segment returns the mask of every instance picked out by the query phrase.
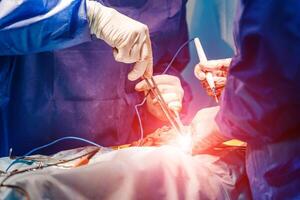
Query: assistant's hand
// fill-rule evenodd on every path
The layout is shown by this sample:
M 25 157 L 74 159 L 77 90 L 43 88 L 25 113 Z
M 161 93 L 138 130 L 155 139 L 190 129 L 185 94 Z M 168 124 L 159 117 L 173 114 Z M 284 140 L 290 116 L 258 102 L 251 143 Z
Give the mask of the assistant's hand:
M 195 66 L 194 71 L 195 76 L 199 79 L 202 85 L 208 94 L 210 96 L 214 96 L 214 95 L 208 84 L 206 80 L 206 74 L 207 72 L 211 72 L 213 76 L 215 82 L 217 98 L 221 95 L 222 91 L 224 88 L 226 83 L 226 79 L 229 67 L 231 62 L 231 58 L 226 58 L 228 59 L 211 60 L 204 63 L 199 63 L 199 64 Z
M 143 76 L 147 78 L 151 78 L 153 71 L 153 60 L 151 44 L 148 27 L 146 25 L 132 19 L 120 13 L 114 9 L 106 7 L 95 1 L 87 0 L 87 11 L 91 32 L 91 33 L 96 35 L 97 38 L 102 39 L 112 47 L 114 48 L 113 53 L 116 61 L 127 63 L 135 63 L 132 71 L 128 75 L 128 79 L 133 81 Z
M 158 75 L 153 77 L 161 93 L 163 98 L 168 105 L 171 110 L 178 112 L 180 112 L 182 108 L 182 100 L 184 95 L 184 91 L 181 85 L 180 79 L 175 76 L 167 75 Z M 155 98 L 150 94 L 147 97 L 147 107 L 149 112 L 157 118 L 161 120 L 166 121 L 167 120 L 159 104 Z M 135 87 L 136 90 L 140 92 L 145 92 L 143 93 L 148 94 L 150 88 L 147 85 L 145 80 L 139 82 Z
M 212 107 L 203 109 L 199 111 L 198 112 L 195 116 L 190 126 L 192 132 L 193 140 L 193 153 L 195 154 L 204 152 L 228 140 L 229 140 L 220 134 L 220 131 L 218 126 L 216 122 L 215 123 L 215 118 L 219 110 L 219 106 L 215 106 L 217 107 Z

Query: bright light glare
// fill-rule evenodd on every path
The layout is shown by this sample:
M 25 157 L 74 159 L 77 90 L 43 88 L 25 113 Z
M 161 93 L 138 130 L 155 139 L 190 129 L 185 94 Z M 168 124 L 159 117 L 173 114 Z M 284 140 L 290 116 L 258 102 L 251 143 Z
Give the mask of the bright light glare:
M 187 153 L 190 153 L 192 149 L 192 139 L 191 134 L 187 133 L 184 133 L 180 134 L 177 138 L 177 144 L 178 144 L 180 149 Z

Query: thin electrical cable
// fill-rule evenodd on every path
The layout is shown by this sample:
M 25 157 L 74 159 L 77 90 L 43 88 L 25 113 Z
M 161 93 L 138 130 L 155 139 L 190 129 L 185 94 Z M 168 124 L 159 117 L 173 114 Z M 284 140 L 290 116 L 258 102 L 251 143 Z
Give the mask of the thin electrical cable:
M 4 184 L 4 182 L 8 180 L 11 177 L 17 174 L 23 173 L 25 172 L 32 171 L 38 169 L 46 168 L 47 167 L 56 166 L 60 164 L 62 164 L 79 159 L 88 155 L 97 153 L 98 152 L 100 148 L 97 148 L 93 150 L 78 156 L 65 160 L 61 160 L 55 163 L 45 164 L 47 165 L 38 166 L 17 171 L 14 171 L 4 178 L 0 184 L 0 186 Z
M 178 49 L 174 55 L 172 59 L 169 63 L 166 68 L 163 72 L 162 74 L 166 74 L 169 69 L 172 65 L 178 55 L 185 46 L 191 42 L 193 42 L 195 38 L 191 38 L 193 39 L 190 39 L 183 43 Z
M 138 109 L 140 109 L 138 108 L 144 105 L 146 101 L 146 96 L 141 103 L 135 105 L 135 109 L 137 116 L 140 129 L 140 138 L 138 146 L 140 146 L 141 143 L 144 136 L 143 133 L 144 135 L 143 127 L 140 114 Z
M 143 126 L 140 114 L 138 108 L 144 105 L 146 101 L 148 93 L 144 99 L 143 98 L 142 102 L 135 105 L 135 109 L 139 124 L 140 130 L 140 141 L 138 146 L 140 146 L 140 144 L 144 136 L 144 133 Z M 191 42 L 194 41 L 195 38 L 192 38 L 183 43 L 178 49 L 174 55 L 164 71 L 163 70 L 162 74 L 166 74 L 168 70 L 169 70 L 176 58 L 184 47 Z
M 27 172 L 32 171 L 39 169 L 41 169 L 53 166 L 57 166 L 57 165 L 65 163 L 76 160 L 89 155 L 93 155 L 97 153 L 100 149 L 101 148 L 97 148 L 93 150 L 76 157 L 65 160 L 59 161 L 55 163 L 48 164 L 40 166 L 29 168 L 23 170 L 17 171 L 15 171 L 9 174 L 2 180 L 0 184 L 0 188 L 3 187 L 9 187 L 17 189 L 17 188 L 23 191 L 26 195 L 27 199 L 31 199 L 27 197 L 29 197 L 29 193 L 24 189 L 18 186 L 8 184 L 4 184 L 8 179 L 15 175 Z
M 23 195 L 26 199 L 26 200 L 30 200 L 30 198 L 29 194 L 26 190 L 21 187 L 16 185 L 6 184 L 4 185 L 0 185 L 0 188 L 3 187 L 14 189 Z
M 24 155 L 24 157 L 28 156 L 42 149 L 46 148 L 55 144 L 64 140 L 76 140 L 84 142 L 90 144 L 99 148 L 103 148 L 104 147 L 96 143 L 86 139 L 78 137 L 72 136 L 65 136 L 67 137 L 63 137 L 56 140 L 52 142 L 42 146 L 35 148 Z
M 37 147 L 31 150 L 27 153 L 19 158 L 18 158 L 15 160 L 7 167 L 5 171 L 8 172 L 9 169 L 20 160 L 25 157 L 33 154 L 33 153 L 46 148 L 64 140 L 77 140 L 90 144 L 99 148 L 103 148 L 104 147 L 96 143 L 86 139 L 78 137 L 72 136 L 65 136 L 67 137 L 63 137 L 49 143 L 42 146 Z

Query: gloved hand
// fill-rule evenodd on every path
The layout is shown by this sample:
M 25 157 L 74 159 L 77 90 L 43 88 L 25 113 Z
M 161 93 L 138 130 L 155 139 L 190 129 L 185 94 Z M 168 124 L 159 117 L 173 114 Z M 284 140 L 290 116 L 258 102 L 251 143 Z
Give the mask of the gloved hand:
M 221 135 L 217 123 L 215 122 L 215 118 L 219 110 L 219 106 L 215 106 L 217 107 L 212 107 L 203 109 L 199 111 L 198 112 L 195 116 L 190 126 L 192 134 L 193 146 L 193 154 L 196 154 L 204 152 L 217 145 L 229 140 L 229 139 Z
M 96 35 L 97 38 L 102 39 L 112 47 L 114 48 L 113 53 L 116 61 L 127 63 L 135 63 L 132 71 L 128 75 L 128 79 L 133 81 L 143 76 L 149 79 L 152 75 L 153 67 L 153 60 L 151 44 L 148 27 L 147 26 L 124 15 L 120 13 L 114 9 L 106 7 L 99 3 L 95 1 L 87 0 L 87 13 L 90 25 L 91 33 Z
M 207 72 L 211 72 L 213 76 L 215 82 L 216 90 L 216 94 L 218 98 L 219 98 L 224 88 L 226 83 L 226 79 L 229 67 L 231 62 L 231 58 L 226 58 L 228 59 L 211 60 L 204 63 L 199 63 L 199 64 L 195 66 L 194 71 L 195 76 L 199 79 L 202 85 L 208 94 L 210 96 L 214 96 L 214 95 L 208 84 L 206 80 L 206 74 Z
M 180 112 L 182 108 L 182 100 L 184 95 L 184 91 L 181 85 L 180 79 L 175 76 L 167 75 L 158 75 L 153 77 L 155 81 L 157 84 L 157 86 L 161 93 L 163 98 L 168 105 L 170 109 L 176 112 Z M 147 107 L 149 112 L 157 118 L 163 121 L 166 121 L 167 119 L 160 106 L 157 100 L 149 92 L 149 95 L 147 95 Z M 145 94 L 148 94 L 150 88 L 148 86 L 145 80 L 143 80 L 136 85 L 135 88 L 137 91 L 142 92 L 142 90 Z

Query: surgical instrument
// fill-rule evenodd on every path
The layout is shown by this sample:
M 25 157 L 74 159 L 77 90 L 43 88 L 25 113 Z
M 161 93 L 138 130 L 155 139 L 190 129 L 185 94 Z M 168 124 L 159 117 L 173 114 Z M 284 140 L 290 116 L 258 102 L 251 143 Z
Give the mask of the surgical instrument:
M 195 45 L 200 62 L 201 63 L 206 63 L 208 61 L 203 48 L 201 44 L 200 40 L 197 36 L 194 40 Z M 213 76 L 211 72 L 207 72 L 205 76 L 209 86 L 213 93 L 215 100 L 218 104 L 219 101 L 218 98 L 216 94 L 216 87 L 214 81 Z
M 182 134 L 184 130 L 184 126 L 181 121 L 178 113 L 170 110 L 161 93 L 159 90 L 157 85 L 153 77 L 149 78 L 151 79 L 145 79 L 146 82 L 150 90 L 156 99 L 165 115 L 168 120 L 173 128 L 180 134 Z

